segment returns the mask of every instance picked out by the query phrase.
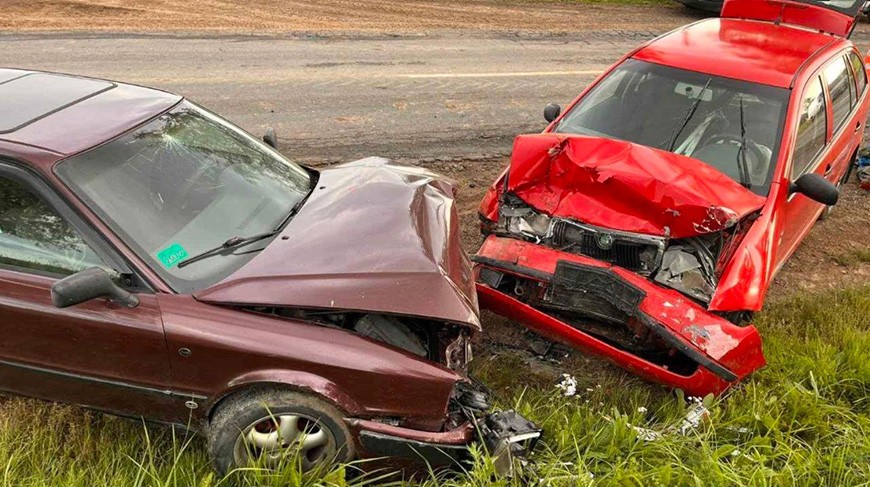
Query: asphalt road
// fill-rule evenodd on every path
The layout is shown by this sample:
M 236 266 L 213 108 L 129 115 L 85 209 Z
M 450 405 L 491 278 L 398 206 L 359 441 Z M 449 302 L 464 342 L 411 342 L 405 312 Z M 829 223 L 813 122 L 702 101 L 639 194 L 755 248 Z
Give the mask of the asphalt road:
M 262 134 L 267 126 L 274 126 L 286 154 L 305 162 L 345 161 L 373 154 L 402 160 L 463 159 L 495 156 L 509 153 L 513 135 L 541 130 L 545 125 L 541 112 L 548 102 L 569 103 L 599 72 L 650 34 L 616 34 L 594 37 L 560 38 L 475 38 L 470 36 L 367 39 L 295 39 L 260 37 L 219 37 L 215 38 L 118 36 L 0 35 L 0 66 L 51 70 L 138 83 L 177 92 L 221 114 L 255 134 Z

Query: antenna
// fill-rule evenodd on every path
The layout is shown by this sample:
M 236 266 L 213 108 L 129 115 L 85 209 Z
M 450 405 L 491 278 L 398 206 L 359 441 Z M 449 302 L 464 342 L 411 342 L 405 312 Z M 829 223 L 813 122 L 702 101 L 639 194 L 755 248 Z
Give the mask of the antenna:
M 779 15 L 775 21 L 774 20 L 774 25 L 778 26 L 781 24 L 787 4 L 786 2 L 782 2 L 781 5 L 781 9 Z

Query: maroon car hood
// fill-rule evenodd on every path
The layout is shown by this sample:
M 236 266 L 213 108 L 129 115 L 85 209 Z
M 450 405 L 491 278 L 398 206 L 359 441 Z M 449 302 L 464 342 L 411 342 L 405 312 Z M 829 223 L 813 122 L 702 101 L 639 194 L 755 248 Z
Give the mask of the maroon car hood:
M 394 165 L 383 159 L 369 158 L 322 171 L 317 186 L 300 211 L 277 238 L 242 268 L 219 283 L 194 295 L 200 301 L 222 304 L 327 309 L 409 315 L 452 322 L 480 329 L 479 313 L 470 261 L 461 246 L 459 224 L 452 183 L 424 169 Z
M 718 231 L 731 225 L 744 216 L 762 207 L 765 200 L 702 161 L 668 152 L 618 140 L 559 134 L 521 135 L 516 138 L 509 171 L 508 189 L 533 207 L 550 215 L 575 219 L 593 225 L 623 231 L 680 238 Z

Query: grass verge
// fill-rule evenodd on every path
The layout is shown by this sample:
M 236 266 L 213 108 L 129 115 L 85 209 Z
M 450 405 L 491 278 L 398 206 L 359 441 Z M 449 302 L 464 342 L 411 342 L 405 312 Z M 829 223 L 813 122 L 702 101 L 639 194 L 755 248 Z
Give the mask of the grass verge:
M 536 456 L 535 475 L 545 486 L 751 485 L 755 486 L 870 485 L 870 286 L 815 295 L 800 295 L 774 304 L 759 317 L 757 324 L 765 340 L 765 351 L 770 365 L 729 396 L 709 404 L 710 418 L 701 427 L 684 434 L 666 432 L 657 440 L 645 441 L 631 425 L 662 431 L 680 422 L 689 407 L 684 399 L 642 384 L 605 377 L 600 387 L 581 388 L 577 394 L 567 398 L 551 384 L 524 387 L 514 378 L 526 364 L 507 354 L 479 366 L 481 378 L 496 384 L 503 407 L 514 407 L 545 426 L 546 439 Z M 9 399 L 0 410 L 0 481 L 7 486 L 83 486 L 106 485 L 156 486 L 273 485 L 320 485 L 341 486 L 376 482 L 375 476 L 348 481 L 343 476 L 348 465 L 328 473 L 323 480 L 300 474 L 291 466 L 275 475 L 252 470 L 231 481 L 217 478 L 210 470 L 202 441 L 167 428 L 145 428 L 140 424 L 66 406 L 57 406 L 29 400 Z M 475 467 L 455 478 L 434 475 L 422 482 L 426 487 L 478 485 L 529 485 L 519 479 L 491 481 L 492 464 L 478 451 Z

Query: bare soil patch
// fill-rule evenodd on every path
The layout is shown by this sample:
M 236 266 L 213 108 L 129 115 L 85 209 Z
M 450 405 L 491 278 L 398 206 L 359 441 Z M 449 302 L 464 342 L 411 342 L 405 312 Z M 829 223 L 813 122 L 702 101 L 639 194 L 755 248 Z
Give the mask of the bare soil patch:
M 43 32 L 47 31 L 164 33 L 176 32 L 238 34 L 261 33 L 333 33 L 338 31 L 396 35 L 446 30 L 468 30 L 501 32 L 544 31 L 552 33 L 568 33 L 591 30 L 617 30 L 659 32 L 679 26 L 696 17 L 684 8 L 676 6 L 619 5 L 512 0 L 253 0 L 242 2 L 230 0 L 5 0 L 0 11 L 0 29 L 7 32 Z

